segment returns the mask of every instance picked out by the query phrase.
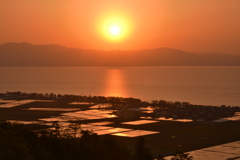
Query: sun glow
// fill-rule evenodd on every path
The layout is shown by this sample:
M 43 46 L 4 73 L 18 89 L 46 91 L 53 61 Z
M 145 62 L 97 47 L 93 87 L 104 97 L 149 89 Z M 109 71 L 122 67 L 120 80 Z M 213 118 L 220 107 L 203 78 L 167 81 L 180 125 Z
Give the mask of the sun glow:
M 107 81 L 106 86 L 105 86 L 103 95 L 109 96 L 122 97 L 127 97 L 127 95 L 125 85 L 125 81 L 123 73 L 123 71 L 118 69 L 109 69 L 107 73 Z
M 116 35 L 120 33 L 120 28 L 119 27 L 114 25 L 115 26 L 111 26 L 110 28 L 110 32 L 114 35 Z
M 132 28 L 131 22 L 128 17 L 123 14 L 117 13 L 119 14 L 108 13 L 106 14 L 101 16 L 101 17 L 98 22 L 98 31 L 103 38 L 109 41 L 121 41 L 125 39 L 130 35 Z

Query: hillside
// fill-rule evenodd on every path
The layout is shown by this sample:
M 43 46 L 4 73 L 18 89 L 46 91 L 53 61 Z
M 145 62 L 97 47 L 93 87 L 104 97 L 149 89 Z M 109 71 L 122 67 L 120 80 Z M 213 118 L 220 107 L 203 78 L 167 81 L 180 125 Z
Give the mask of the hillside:
M 90 50 L 85 50 L 73 48 L 68 48 L 57 45 L 34 45 L 27 43 L 6 43 L 0 45 L 0 66 L 240 66 L 240 55 L 232 55 L 212 53 L 202 54 L 198 54 L 186 52 L 180 50 L 167 48 L 160 48 L 148 50 L 131 50 L 127 51 L 115 50 L 110 51 Z

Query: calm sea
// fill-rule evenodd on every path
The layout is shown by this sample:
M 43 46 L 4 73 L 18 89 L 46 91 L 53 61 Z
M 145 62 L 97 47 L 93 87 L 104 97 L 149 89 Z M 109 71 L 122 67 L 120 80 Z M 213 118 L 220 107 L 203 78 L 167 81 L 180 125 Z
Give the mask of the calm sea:
M 106 96 L 115 96 L 139 98 L 146 101 L 157 100 L 163 99 L 169 101 L 185 101 L 193 104 L 216 105 L 223 105 L 240 106 L 240 67 L 0 67 L 0 92 L 13 91 L 47 93 L 66 94 Z

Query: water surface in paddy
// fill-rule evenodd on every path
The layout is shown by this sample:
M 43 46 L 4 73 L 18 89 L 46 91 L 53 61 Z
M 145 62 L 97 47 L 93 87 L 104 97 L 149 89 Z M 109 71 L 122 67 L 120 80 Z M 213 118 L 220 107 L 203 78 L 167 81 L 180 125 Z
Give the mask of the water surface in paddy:
M 240 159 L 240 141 L 235 141 L 237 142 L 233 142 L 224 144 L 211 147 L 205 148 L 202 149 L 189 152 L 192 157 L 193 155 L 193 159 L 196 160 L 231 160 L 230 158 L 232 158 L 232 160 L 238 160 Z M 170 157 L 166 157 L 165 156 L 166 160 L 171 160 L 172 156 L 168 156 Z

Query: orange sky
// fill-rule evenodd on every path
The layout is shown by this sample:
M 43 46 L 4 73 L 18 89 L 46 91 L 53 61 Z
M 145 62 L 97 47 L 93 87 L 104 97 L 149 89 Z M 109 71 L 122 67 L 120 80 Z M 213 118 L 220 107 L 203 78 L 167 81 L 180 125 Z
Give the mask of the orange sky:
M 85 1 L 79 0 L 0 0 L 0 43 L 11 42 L 28 42 L 34 44 L 57 44 L 69 47 L 88 49 L 112 50 L 113 49 L 130 50 L 149 49 L 163 47 L 167 47 L 179 49 L 191 52 L 219 52 L 233 54 L 240 54 L 240 0 L 140 0 L 100 0 L 102 1 L 92 0 Z M 124 37 L 118 40 L 113 40 L 103 33 L 104 23 L 112 18 L 119 19 L 124 26 Z

